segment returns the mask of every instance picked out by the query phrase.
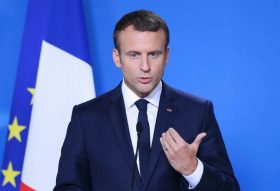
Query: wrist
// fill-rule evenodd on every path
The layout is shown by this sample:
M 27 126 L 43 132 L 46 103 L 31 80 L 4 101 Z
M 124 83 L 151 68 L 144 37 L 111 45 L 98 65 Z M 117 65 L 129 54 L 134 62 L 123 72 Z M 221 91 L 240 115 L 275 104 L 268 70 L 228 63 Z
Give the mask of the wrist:
M 193 173 L 196 169 L 198 165 L 198 161 L 197 158 L 193 158 L 195 159 L 191 161 L 193 162 L 190 162 L 189 166 L 188 164 L 187 167 L 182 171 L 184 172 L 180 173 L 184 175 L 187 176 Z

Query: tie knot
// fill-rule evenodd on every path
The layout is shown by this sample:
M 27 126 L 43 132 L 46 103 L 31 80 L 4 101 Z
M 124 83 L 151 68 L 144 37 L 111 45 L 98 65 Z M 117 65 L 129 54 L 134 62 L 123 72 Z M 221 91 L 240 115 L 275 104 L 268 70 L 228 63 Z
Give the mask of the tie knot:
M 148 101 L 144 99 L 139 99 L 139 100 L 135 102 L 135 104 L 137 107 L 139 111 L 147 111 L 147 107 Z

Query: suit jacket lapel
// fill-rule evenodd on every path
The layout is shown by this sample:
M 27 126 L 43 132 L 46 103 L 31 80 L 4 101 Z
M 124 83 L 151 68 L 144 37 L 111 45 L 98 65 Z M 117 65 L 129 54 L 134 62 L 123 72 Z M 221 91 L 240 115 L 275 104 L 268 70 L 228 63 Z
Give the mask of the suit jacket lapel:
M 128 167 L 131 171 L 132 173 L 132 169 L 134 164 L 134 153 L 132 145 L 127 121 L 123 98 L 121 91 L 121 85 L 120 85 L 114 90 L 113 90 L 111 98 L 111 102 L 108 107 L 108 112 L 110 120 L 112 125 L 111 126 L 114 132 L 119 145 L 121 149 L 123 155 L 126 161 L 127 161 Z M 136 167 L 135 175 L 135 179 L 137 183 L 137 184 L 141 184 L 141 179 L 138 171 Z
M 163 87 L 160 100 L 159 108 L 158 112 L 152 146 L 151 150 L 148 175 L 147 182 L 144 183 L 144 190 L 146 189 L 153 174 L 157 164 L 159 157 L 163 151 L 160 142 L 160 138 L 162 133 L 168 130 L 168 128 L 173 126 L 173 121 L 175 117 L 176 112 L 176 108 L 173 102 L 171 93 L 171 89 L 163 82 Z M 114 131 L 122 152 L 122 153 L 126 160 L 128 165 L 128 168 L 132 171 L 134 160 L 134 154 L 130 136 L 127 121 L 123 98 L 121 91 L 121 84 L 112 92 L 111 101 L 108 107 L 108 112 L 110 120 L 112 124 L 113 131 Z M 135 175 L 136 181 L 139 187 L 142 183 L 138 170 Z
M 172 96 L 170 90 L 170 88 L 164 83 L 163 82 L 163 87 L 161 95 L 159 107 L 157 117 L 155 129 L 153 139 L 150 157 L 149 168 L 148 176 L 147 180 L 148 180 L 145 184 L 145 188 L 146 188 L 153 174 L 157 164 L 159 157 L 163 151 L 162 148 L 160 141 L 160 136 L 161 138 L 162 133 L 168 130 L 168 128 L 173 126 L 173 121 L 175 117 L 176 112 L 176 108 L 174 104 L 173 106 L 172 100 Z
M 111 103 L 108 107 L 108 112 L 111 122 L 113 131 L 114 131 L 119 144 L 124 156 L 127 161 L 129 168 L 132 168 L 132 164 L 134 156 L 133 154 L 133 150 L 131 141 L 127 122 L 126 113 L 124 106 L 124 104 L 120 86 L 119 86 L 113 91 L 111 99 Z

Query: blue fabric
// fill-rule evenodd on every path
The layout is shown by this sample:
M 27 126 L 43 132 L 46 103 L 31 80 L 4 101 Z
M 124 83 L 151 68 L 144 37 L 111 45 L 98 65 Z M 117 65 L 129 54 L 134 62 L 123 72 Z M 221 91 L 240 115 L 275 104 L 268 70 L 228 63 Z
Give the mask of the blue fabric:
M 123 98 L 121 91 L 121 85 L 107 93 L 97 98 L 74 107 L 72 117 L 63 146 L 58 173 L 56 191 L 61 191 L 70 188 L 73 190 L 83 190 L 106 191 L 118 190 L 125 191 L 131 190 L 130 186 L 133 171 L 134 161 L 134 155 L 127 122 Z M 173 127 L 187 142 L 191 143 L 200 131 L 204 131 L 208 134 L 205 140 L 201 143 L 198 157 L 205 165 L 205 170 L 201 180 L 194 191 L 239 191 L 239 187 L 232 170 L 219 129 L 217 122 L 216 122 L 211 102 L 186 94 L 177 91 L 169 87 L 163 82 L 163 88 L 160 100 L 159 107 L 153 139 L 147 176 L 147 181 L 143 184 L 139 175 L 134 178 L 134 191 L 139 191 L 143 190 L 150 191 L 184 191 L 188 190 L 188 184 L 182 176 L 182 175 L 173 169 L 167 159 L 163 151 L 159 140 L 163 132 L 167 131 L 169 127 Z
M 148 119 L 147 114 L 147 107 L 148 101 L 144 99 L 139 99 L 139 100 L 135 102 L 135 104 L 137 107 L 139 111 L 138 118 L 138 123 L 141 123 L 143 127 L 142 131 L 139 136 L 139 154 L 140 170 L 141 178 L 143 182 L 146 182 L 147 180 L 148 165 L 149 161 L 150 151 L 150 131 Z

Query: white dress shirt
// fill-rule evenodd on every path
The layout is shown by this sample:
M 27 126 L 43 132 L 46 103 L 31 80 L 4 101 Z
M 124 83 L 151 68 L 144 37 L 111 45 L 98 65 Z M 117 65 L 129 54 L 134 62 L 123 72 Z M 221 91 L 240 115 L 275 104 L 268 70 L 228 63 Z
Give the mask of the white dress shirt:
M 132 90 L 130 90 L 123 80 L 121 90 L 122 88 L 122 91 L 126 113 L 131 140 L 134 152 L 135 153 L 136 152 L 137 136 L 136 126 L 138 119 L 138 114 L 139 112 L 135 104 L 135 102 L 141 98 L 136 95 Z M 160 82 L 151 93 L 147 96 L 142 99 L 146 99 L 149 102 L 147 106 L 147 114 L 149 123 L 150 131 L 150 144 L 153 144 L 152 143 L 154 133 L 157 114 L 158 112 L 160 97 L 162 90 L 162 83 L 160 80 Z M 183 177 L 189 182 L 190 188 L 189 186 L 190 189 L 195 188 L 195 187 L 199 182 L 202 176 L 204 167 L 203 166 L 202 162 L 198 159 L 198 165 L 195 171 L 191 174 L 187 176 L 183 175 Z M 139 156 L 138 154 L 137 160 L 137 164 L 139 172 L 140 172 L 139 165 Z

